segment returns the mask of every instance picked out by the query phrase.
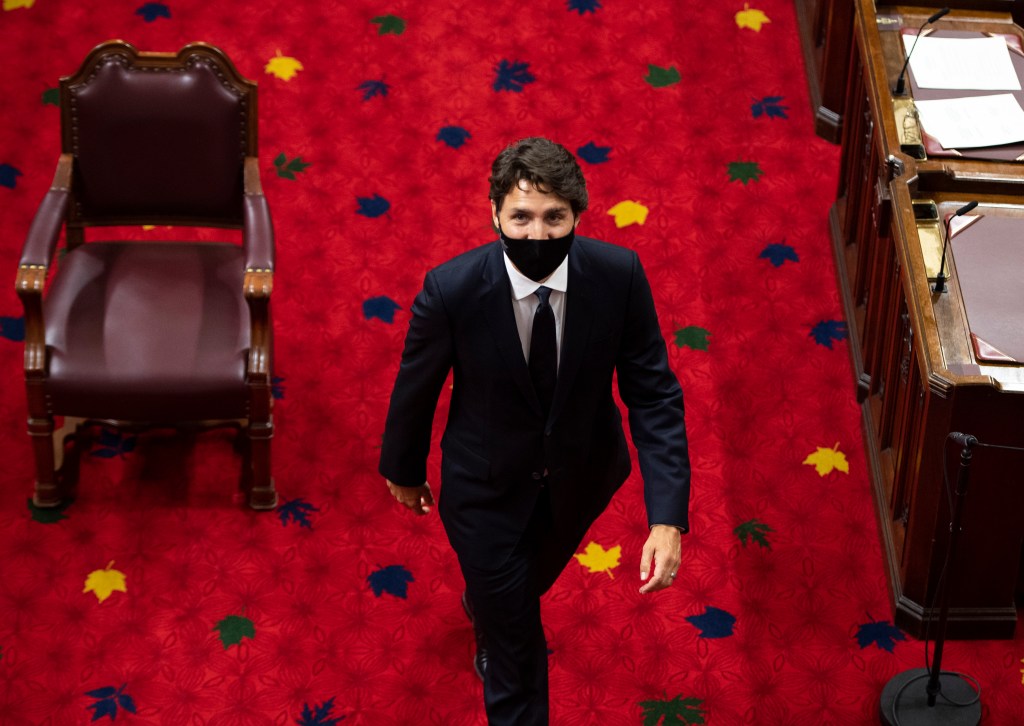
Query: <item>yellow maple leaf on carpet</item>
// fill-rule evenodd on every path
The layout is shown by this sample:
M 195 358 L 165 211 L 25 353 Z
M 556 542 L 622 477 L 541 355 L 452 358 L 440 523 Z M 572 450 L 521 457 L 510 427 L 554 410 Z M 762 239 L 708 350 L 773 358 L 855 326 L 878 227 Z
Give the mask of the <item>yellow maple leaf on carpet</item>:
M 818 447 L 815 452 L 807 456 L 802 463 L 806 465 L 811 465 L 815 466 L 817 473 L 823 477 L 830 473 L 834 470 L 838 470 L 844 473 L 849 473 L 849 465 L 845 456 L 839 449 L 839 441 L 832 448 Z
M 296 75 L 298 71 L 303 70 L 303 66 L 301 62 L 293 57 L 282 55 L 280 50 L 277 50 L 277 55 L 269 60 L 265 67 L 265 72 L 274 75 L 284 81 L 289 81 Z
M 616 227 L 621 228 L 633 224 L 638 224 L 643 225 L 646 220 L 649 211 L 647 207 L 635 201 L 626 200 L 617 204 L 608 210 L 608 214 L 614 216 Z
M 758 9 L 751 9 L 748 3 L 744 3 L 744 10 L 736 12 L 735 21 L 739 28 L 748 28 L 753 30 L 759 32 L 763 24 L 771 22 L 764 12 Z
M 87 576 L 83 593 L 92 591 L 101 603 L 107 599 L 114 591 L 127 592 L 126 583 L 126 577 L 123 572 L 113 569 L 114 561 L 111 561 L 105 569 L 93 571 Z
M 621 547 L 617 545 L 606 550 L 598 543 L 591 541 L 583 554 L 574 554 L 575 558 L 592 573 L 601 572 L 607 572 L 610 578 L 614 578 L 611 570 L 618 567 L 621 554 Z
M 34 5 L 35 0 L 3 0 L 3 9 L 6 11 L 22 8 L 29 9 Z

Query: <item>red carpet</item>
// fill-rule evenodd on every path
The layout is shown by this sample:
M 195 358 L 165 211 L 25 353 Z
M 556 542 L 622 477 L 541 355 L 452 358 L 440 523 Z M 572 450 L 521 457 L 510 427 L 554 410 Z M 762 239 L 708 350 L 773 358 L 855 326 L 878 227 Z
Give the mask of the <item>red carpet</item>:
M 51 521 L 38 521 L 26 504 L 33 478 L 22 381 L 21 310 L 10 283 L 0 291 L 0 357 L 7 382 L 0 393 L 3 498 L 0 507 L 0 724 L 65 726 L 93 721 L 178 726 L 483 724 L 481 688 L 470 667 L 472 632 L 460 609 L 461 577 L 437 519 L 408 517 L 390 498 L 375 468 L 383 421 L 412 302 L 427 268 L 491 238 L 486 178 L 490 162 L 507 141 L 545 134 L 579 153 L 593 199 L 579 232 L 638 249 L 651 281 L 674 368 L 684 385 L 694 468 L 692 522 L 676 587 L 652 597 L 637 595 L 640 547 L 645 537 L 640 481 L 635 475 L 588 535 L 596 556 L 572 562 L 544 604 L 550 652 L 553 724 L 755 724 L 779 726 L 874 723 L 881 688 L 894 673 L 923 665 L 923 646 L 893 628 L 825 219 L 836 188 L 838 149 L 814 137 L 792 3 L 776 0 L 699 4 L 605 0 L 289 3 L 4 0 L 0 128 L 0 266 L 12 284 L 21 244 L 57 162 L 59 114 L 48 93 L 100 41 L 119 36 L 146 50 L 173 50 L 199 39 L 222 47 L 245 75 L 259 81 L 262 175 L 278 231 L 274 301 L 278 340 L 275 473 L 283 504 L 277 512 L 254 514 L 237 493 L 238 462 L 227 434 L 114 436 L 97 431 L 83 463 L 78 498 Z M 1023 642 L 950 643 L 944 664 L 981 680 L 986 724 L 1024 724 Z M 138 230 L 139 238 L 160 237 L 166 230 Z M 428 470 L 437 485 L 437 454 Z

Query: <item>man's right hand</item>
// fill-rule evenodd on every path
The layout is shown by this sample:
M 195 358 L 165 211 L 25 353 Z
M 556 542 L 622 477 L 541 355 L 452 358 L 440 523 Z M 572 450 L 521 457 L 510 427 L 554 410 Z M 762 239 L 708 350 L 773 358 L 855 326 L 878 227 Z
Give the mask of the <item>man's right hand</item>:
M 406 487 L 397 485 L 389 480 L 385 480 L 391 493 L 402 505 L 420 515 L 429 514 L 435 502 L 428 482 L 416 487 Z

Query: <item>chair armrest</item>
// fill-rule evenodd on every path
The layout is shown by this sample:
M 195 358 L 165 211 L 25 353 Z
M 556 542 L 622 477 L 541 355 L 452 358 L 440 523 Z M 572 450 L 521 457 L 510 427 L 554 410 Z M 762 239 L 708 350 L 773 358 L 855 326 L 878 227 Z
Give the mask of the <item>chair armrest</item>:
M 48 267 L 54 255 L 62 226 L 64 222 L 69 199 L 72 159 L 72 155 L 61 155 L 53 182 L 39 206 L 32 222 L 23 247 L 20 262 L 20 267 L 35 266 Z
M 274 233 L 268 204 L 262 190 L 259 175 L 258 160 L 254 157 L 247 157 L 245 161 L 244 174 L 243 245 L 245 252 L 245 270 L 250 271 L 263 271 L 272 272 L 274 265 Z
M 274 249 L 274 234 L 268 205 L 262 191 L 257 157 L 246 157 L 244 168 L 243 246 L 245 254 L 245 269 L 243 281 L 243 294 L 250 310 L 251 335 L 247 374 L 250 380 L 268 387 L 271 385 L 272 347 L 273 334 L 269 306 L 273 285 Z
M 24 362 L 27 378 L 41 378 L 45 375 L 47 362 L 46 358 L 45 329 L 42 306 L 42 295 L 45 285 L 49 266 L 54 255 L 68 206 L 73 156 L 61 155 L 51 188 L 47 192 L 37 210 L 23 246 L 15 286 L 16 292 L 24 307 L 25 323 L 25 339 Z

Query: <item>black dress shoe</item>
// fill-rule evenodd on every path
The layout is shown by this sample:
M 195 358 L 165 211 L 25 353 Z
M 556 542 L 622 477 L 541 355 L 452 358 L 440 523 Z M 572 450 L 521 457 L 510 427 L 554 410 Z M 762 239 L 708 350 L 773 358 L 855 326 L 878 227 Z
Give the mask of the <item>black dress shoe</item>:
M 473 663 L 475 672 L 481 681 L 485 681 L 485 675 L 488 665 L 488 654 L 487 649 L 479 646 L 475 654 Z
M 476 650 L 473 661 L 474 669 L 481 681 L 483 681 L 486 673 L 488 662 L 488 654 L 484 638 L 480 631 L 476 626 L 474 614 L 470 605 L 465 590 L 461 599 L 462 606 L 473 627 L 476 641 Z

